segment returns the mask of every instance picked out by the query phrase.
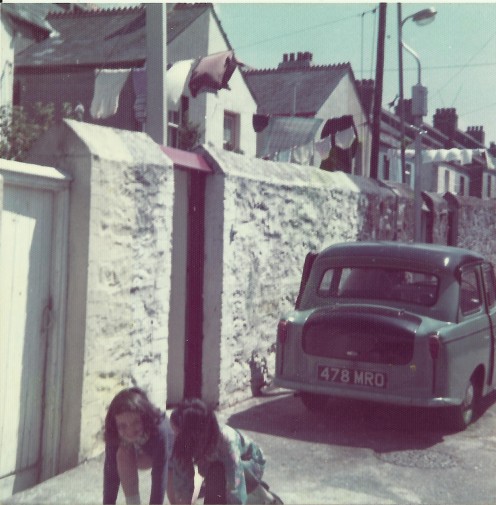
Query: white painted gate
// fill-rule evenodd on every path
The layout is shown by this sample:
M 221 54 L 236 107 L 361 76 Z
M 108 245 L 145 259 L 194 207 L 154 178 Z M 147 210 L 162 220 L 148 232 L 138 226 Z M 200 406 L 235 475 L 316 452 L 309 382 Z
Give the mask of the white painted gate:
M 54 169 L 48 169 L 50 177 L 41 178 L 32 174 L 18 173 L 19 164 L 14 164 L 14 170 L 4 170 L 5 160 L 1 160 L 0 174 L 4 176 L 3 201 L 0 228 L 0 459 L 0 499 L 33 485 L 45 474 L 55 473 L 46 468 L 47 460 L 56 461 L 56 449 L 45 442 L 53 436 L 58 437 L 57 419 L 46 413 L 57 407 L 57 392 L 61 386 L 52 382 L 60 374 L 62 365 L 60 357 L 63 339 L 56 336 L 63 328 L 64 302 L 65 280 L 58 279 L 58 267 L 54 267 L 54 260 L 62 260 L 66 245 L 60 243 L 61 231 L 66 225 L 61 212 L 61 190 L 67 200 L 65 176 L 53 181 Z M 54 334 L 55 323 L 58 330 Z

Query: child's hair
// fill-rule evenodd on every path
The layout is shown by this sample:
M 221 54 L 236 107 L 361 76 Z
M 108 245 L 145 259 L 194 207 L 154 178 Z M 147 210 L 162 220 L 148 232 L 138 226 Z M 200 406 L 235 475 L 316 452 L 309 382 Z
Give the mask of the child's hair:
M 181 464 L 185 464 L 192 461 L 197 462 L 210 454 L 215 448 L 218 442 L 220 435 L 220 430 L 218 422 L 214 412 L 200 399 L 187 399 L 171 413 L 170 421 L 178 428 L 179 432 L 176 437 L 174 445 L 173 454 Z
M 118 443 L 120 438 L 118 433 L 115 416 L 127 412 L 136 412 L 140 413 L 144 430 L 147 434 L 152 435 L 156 433 L 158 425 L 163 415 L 160 410 L 151 403 L 146 394 L 141 388 L 135 387 L 131 387 L 121 391 L 113 398 L 108 409 L 105 421 L 105 442 Z

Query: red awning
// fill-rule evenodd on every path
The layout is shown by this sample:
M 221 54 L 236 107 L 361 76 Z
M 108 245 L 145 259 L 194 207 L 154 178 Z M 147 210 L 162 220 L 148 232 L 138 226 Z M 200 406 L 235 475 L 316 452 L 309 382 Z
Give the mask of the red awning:
M 203 157 L 199 154 L 170 147 L 161 145 L 160 147 L 165 154 L 174 162 L 174 168 L 181 168 L 197 170 L 203 172 L 210 173 L 214 172 Z

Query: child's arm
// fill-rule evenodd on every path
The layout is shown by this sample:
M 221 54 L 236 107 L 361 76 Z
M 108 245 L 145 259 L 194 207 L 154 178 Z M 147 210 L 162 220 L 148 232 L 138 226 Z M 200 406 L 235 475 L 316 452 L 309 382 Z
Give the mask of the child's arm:
M 117 453 L 117 447 L 106 443 L 105 450 L 103 494 L 103 504 L 112 505 L 116 503 L 120 482 L 117 467 L 116 455 Z

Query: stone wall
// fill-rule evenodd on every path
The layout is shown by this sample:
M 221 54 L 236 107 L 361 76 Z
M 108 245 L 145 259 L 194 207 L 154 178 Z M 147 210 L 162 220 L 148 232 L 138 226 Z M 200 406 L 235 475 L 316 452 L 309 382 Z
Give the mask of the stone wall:
M 170 161 L 147 135 L 66 120 L 44 136 L 32 152 L 29 161 L 58 168 L 72 175 L 70 225 L 68 297 L 60 471 L 102 451 L 102 429 L 106 409 L 113 395 L 123 387 L 136 384 L 148 390 L 153 401 L 163 408 L 167 398 L 167 371 L 178 363 L 169 363 L 168 352 L 171 291 L 185 288 L 171 283 L 172 227 L 175 176 Z M 409 241 L 412 235 L 413 194 L 408 187 L 310 167 L 260 160 L 207 146 L 201 150 L 214 172 L 206 178 L 205 222 L 203 360 L 202 396 L 210 403 L 226 407 L 249 397 L 273 374 L 277 321 L 295 305 L 305 254 L 339 242 L 371 239 Z M 433 194 L 426 201 L 431 212 L 429 232 L 434 241 L 472 248 L 494 259 L 495 202 L 468 198 L 459 199 L 448 194 L 444 201 Z M 175 206 L 186 213 L 187 206 Z
M 481 253 L 496 266 L 496 199 L 481 199 L 474 197 L 463 197 L 447 193 L 445 196 L 452 214 L 452 225 L 450 245 L 454 245 L 470 249 Z
M 69 267 L 66 338 L 60 470 L 72 467 L 80 461 L 101 453 L 103 428 L 106 410 L 113 396 L 124 387 L 138 385 L 148 391 L 151 398 L 160 408 L 165 408 L 170 288 L 170 262 L 172 239 L 172 213 L 174 193 L 174 180 L 171 162 L 146 134 L 108 128 L 67 120 L 44 136 L 30 154 L 30 160 L 57 167 L 72 175 L 69 244 Z
M 212 404 L 230 405 L 250 396 L 262 382 L 273 375 L 277 323 L 281 315 L 292 308 L 298 292 L 302 268 L 306 254 L 338 242 L 373 239 L 410 242 L 413 235 L 413 193 L 407 185 L 351 176 L 340 172 L 329 173 L 315 168 L 248 158 L 211 147 L 204 147 L 203 154 L 214 169 L 214 175 L 207 177 L 207 197 L 205 279 L 203 396 Z M 424 193 L 424 229 L 426 241 L 469 248 L 482 253 L 496 264 L 496 200 Z
M 256 370 L 262 370 L 270 375 L 273 368 L 277 322 L 282 314 L 293 307 L 299 287 L 301 271 L 306 254 L 338 242 L 371 239 L 407 240 L 410 230 L 403 215 L 407 206 L 405 195 L 370 179 L 351 176 L 340 172 L 330 173 L 316 168 L 254 159 L 209 147 L 203 153 L 214 168 L 214 175 L 207 177 L 207 195 L 205 288 L 204 365 L 203 395 L 212 403 L 232 404 L 251 395 L 251 380 Z

